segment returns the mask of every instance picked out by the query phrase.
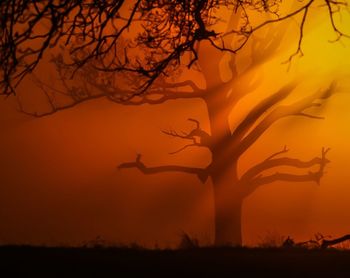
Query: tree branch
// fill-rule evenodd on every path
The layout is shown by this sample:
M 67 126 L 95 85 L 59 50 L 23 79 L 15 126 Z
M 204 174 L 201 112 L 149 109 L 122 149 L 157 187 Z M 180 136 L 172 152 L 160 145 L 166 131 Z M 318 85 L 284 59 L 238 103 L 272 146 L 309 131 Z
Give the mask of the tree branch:
M 270 96 L 266 98 L 254 107 L 241 123 L 237 127 L 233 133 L 231 137 L 235 140 L 241 140 L 256 122 L 266 113 L 274 106 L 289 96 L 297 85 L 292 83 L 285 86 Z
M 163 130 L 162 132 L 167 135 L 173 137 L 179 138 L 182 139 L 191 140 L 192 144 L 185 145 L 185 146 L 174 152 L 169 153 L 172 154 L 176 154 L 189 147 L 195 147 L 193 146 L 202 147 L 209 147 L 211 143 L 211 136 L 205 131 L 201 129 L 199 121 L 191 118 L 187 120 L 193 122 L 196 124 L 196 128 L 195 128 L 189 132 L 181 132 L 181 134 L 173 130 L 168 130 L 170 131 Z
M 313 5 L 319 2 L 314 0 L 307 0 L 305 4 L 291 12 L 290 12 L 285 15 L 281 16 L 276 13 L 276 18 L 267 20 L 255 26 L 250 26 L 249 16 L 246 14 L 246 18 L 247 24 L 240 30 L 233 30 L 229 33 L 235 33 L 243 37 L 241 44 L 233 51 L 237 51 L 243 48 L 254 33 L 268 25 L 282 22 L 295 17 L 301 15 L 299 26 L 299 30 L 297 47 L 295 51 L 288 59 L 285 63 L 290 64 L 294 57 L 298 55 L 298 54 L 303 55 L 302 47 L 302 43 L 304 38 L 304 31 L 308 16 Z M 331 26 L 337 37 L 334 41 L 338 41 L 342 37 L 350 38 L 350 36 L 339 30 L 335 22 L 334 14 L 340 12 L 341 8 L 348 9 L 348 2 L 340 0 L 339 1 L 327 0 L 323 0 L 324 4 L 327 8 L 329 16 L 328 18 L 330 22 Z
M 162 104 L 170 100 L 187 99 L 201 98 L 201 94 L 196 93 L 174 92 L 168 92 L 170 91 L 164 92 L 163 90 L 159 90 L 159 91 L 148 92 L 148 93 L 142 96 L 136 96 L 138 95 L 133 96 L 130 98 L 120 97 L 115 95 L 109 97 L 109 100 L 123 105 L 136 106 L 140 105 L 147 104 L 153 105 Z
M 180 86 L 189 86 L 195 90 L 192 92 L 176 91 L 171 88 L 176 88 L 176 84 L 169 84 L 165 87 L 156 88 L 151 90 L 146 94 L 141 96 L 134 95 L 134 91 L 122 88 L 112 84 L 104 84 L 92 78 L 94 75 L 85 68 L 80 74 L 85 77 L 81 80 L 82 86 L 69 85 L 62 69 L 58 69 L 59 78 L 63 87 L 63 90 L 58 89 L 41 80 L 34 75 L 32 79 L 46 97 L 49 110 L 40 112 L 31 112 L 24 109 L 24 105 L 18 97 L 19 111 L 27 115 L 37 117 L 44 117 L 66 109 L 72 108 L 84 102 L 95 99 L 104 98 L 104 97 L 113 102 L 124 105 L 135 106 L 146 104 L 155 105 L 162 104 L 169 100 L 186 99 L 198 98 L 202 97 L 203 90 L 197 88 L 195 83 L 190 80 L 177 83 Z M 70 100 L 63 104 L 53 101 L 53 96 L 56 94 L 62 95 Z
M 206 182 L 209 176 L 209 174 L 207 169 L 191 167 L 182 166 L 174 165 L 169 165 L 154 167 L 148 167 L 144 165 L 145 164 L 141 162 L 141 155 L 139 154 L 136 158 L 136 162 L 123 163 L 118 166 L 119 169 L 124 169 L 135 168 L 139 169 L 142 173 L 147 175 L 168 172 L 179 172 L 193 174 L 197 175 L 197 176 L 203 184 L 204 183 Z
M 303 161 L 298 159 L 288 158 L 290 157 L 273 158 L 281 154 L 287 153 L 289 151 L 285 146 L 284 149 L 268 157 L 268 158 L 252 167 L 243 174 L 241 178 L 242 181 L 250 181 L 256 177 L 262 175 L 263 171 L 269 170 L 276 167 L 287 166 L 298 168 L 309 168 L 316 165 L 324 165 L 330 162 L 326 157 L 327 152 L 328 153 L 329 149 L 322 149 L 321 157 L 316 157 L 312 159 L 307 161 Z
M 173 152 L 168 153 L 171 154 L 175 154 L 179 153 L 184 150 L 190 147 L 205 147 L 202 144 L 198 143 L 194 143 L 192 144 L 188 144 Z
M 319 184 L 321 179 L 324 174 L 324 170 L 326 165 L 330 162 L 326 156 L 330 149 L 328 148 L 323 148 L 322 150 L 321 157 L 317 157 L 312 159 L 308 161 L 302 161 L 298 159 L 294 159 L 286 157 L 280 158 L 268 159 L 254 166 L 250 169 L 242 176 L 241 181 L 248 184 L 249 188 L 249 192 L 251 192 L 258 188 L 259 186 L 271 183 L 277 181 L 302 182 L 313 181 Z M 277 172 L 273 174 L 265 176 L 264 177 L 262 173 L 267 170 L 277 167 L 285 166 L 289 166 L 297 168 L 310 168 L 319 164 L 319 169 L 316 171 L 309 171 L 304 174 L 299 174 L 283 173 Z
M 321 90 L 290 105 L 282 105 L 277 107 L 266 116 L 250 131 L 248 135 L 243 138 L 238 145 L 239 146 L 237 152 L 239 156 L 246 151 L 251 145 L 255 143 L 258 138 L 272 125 L 279 120 L 291 116 L 302 116 L 310 118 L 311 116 L 304 112 L 309 108 L 322 106 L 323 102 L 334 94 L 336 86 L 335 82 L 332 82 L 330 86 L 326 90 Z M 247 125 L 251 126 L 252 124 L 249 120 L 246 124 Z M 312 116 L 312 118 L 319 119 L 321 117 Z M 242 128 L 245 132 L 246 128 L 243 124 Z
M 329 247 L 330 246 L 331 246 L 341 243 L 345 241 L 350 240 L 350 234 L 349 234 L 342 236 L 342 237 L 330 240 L 323 239 L 322 241 L 321 248 L 324 249 Z
M 196 86 L 194 82 L 190 80 L 182 81 L 184 82 L 172 83 L 162 82 L 156 87 L 154 86 L 148 90 L 147 94 L 137 95 L 133 90 L 129 90 L 123 89 L 118 86 L 113 86 L 110 84 L 104 84 L 96 80 L 87 80 L 91 87 L 99 90 L 102 94 L 107 96 L 109 100 L 124 105 L 136 106 L 138 105 L 149 104 L 154 105 L 163 103 L 170 100 L 184 99 L 201 98 L 204 91 Z M 192 88 L 193 92 L 180 91 L 177 89 L 188 86 Z M 137 80 L 131 80 L 134 82 Z M 113 78 L 118 78 L 114 76 Z
M 190 80 L 184 80 L 186 81 L 174 82 L 167 82 L 163 81 L 157 82 L 153 85 L 155 86 L 166 89 L 174 88 L 177 89 L 183 87 L 190 87 L 194 93 L 205 93 L 206 90 L 205 89 L 201 89 L 194 81 Z

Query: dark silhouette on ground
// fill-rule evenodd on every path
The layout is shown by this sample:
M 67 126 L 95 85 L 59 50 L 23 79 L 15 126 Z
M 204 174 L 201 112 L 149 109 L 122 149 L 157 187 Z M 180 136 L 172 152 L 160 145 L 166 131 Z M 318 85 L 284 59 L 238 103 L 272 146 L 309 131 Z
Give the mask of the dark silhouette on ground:
M 289 235 L 283 242 L 282 247 L 287 248 L 298 248 L 319 249 L 326 249 L 330 247 L 337 246 L 339 247 L 339 245 L 350 240 L 350 234 L 345 235 L 337 238 L 333 238 L 333 239 L 329 236 L 325 236 L 319 233 L 314 234 L 314 238 L 307 241 L 299 242 L 295 242 Z
M 346 241 L 350 240 L 350 234 L 343 236 L 342 237 L 330 240 L 323 240 L 321 247 L 324 248 L 325 248 L 338 244 L 342 243 Z
M 153 250 L 118 248 L 55 248 L 20 246 L 2 246 L 0 250 L 0 276 L 5 277 L 14 277 L 18 275 L 25 277 L 32 275 L 42 277 L 110 277 L 114 275 L 118 277 L 161 277 L 293 277 L 350 277 L 349 263 L 350 251 L 328 250 L 309 250 L 301 248 L 250 249 L 246 248 L 197 248 L 177 250 Z

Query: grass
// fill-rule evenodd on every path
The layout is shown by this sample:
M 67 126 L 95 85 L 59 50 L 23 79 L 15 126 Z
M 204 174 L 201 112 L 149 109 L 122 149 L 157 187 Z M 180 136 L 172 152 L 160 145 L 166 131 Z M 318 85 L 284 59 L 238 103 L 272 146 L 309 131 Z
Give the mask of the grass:
M 257 246 L 261 248 L 276 248 L 281 247 L 287 238 L 288 237 L 279 234 L 278 232 L 274 231 L 268 231 L 267 233 L 262 236 L 259 237 L 259 241 Z
M 131 276 L 142 277 L 186 277 L 190 276 L 197 277 L 314 277 L 350 277 L 350 251 L 332 250 L 311 250 L 300 248 L 291 249 L 279 248 L 187 248 L 175 250 L 150 250 L 138 248 L 131 248 L 83 247 L 79 248 L 16 246 L 1 246 L 0 251 L 0 277 L 14 277 L 20 275 L 24 277 L 31 275 L 50 277 L 108 277 L 112 276 L 119 277 L 127 277 Z

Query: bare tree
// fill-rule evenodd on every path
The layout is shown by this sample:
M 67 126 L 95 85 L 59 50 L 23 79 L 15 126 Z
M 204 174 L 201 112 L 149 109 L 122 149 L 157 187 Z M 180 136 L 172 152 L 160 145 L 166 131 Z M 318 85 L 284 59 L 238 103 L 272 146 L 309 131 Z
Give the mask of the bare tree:
M 205 147 L 213 154 L 211 160 L 205 168 L 168 165 L 149 167 L 142 162 L 141 155 L 137 155 L 136 161 L 120 164 L 119 169 L 136 168 L 146 174 L 153 174 L 172 171 L 196 175 L 204 183 L 210 178 L 213 184 L 215 205 L 215 245 L 242 245 L 241 226 L 241 211 L 243 200 L 261 186 L 277 181 L 304 182 L 309 181 L 319 183 L 324 173 L 324 169 L 328 162 L 327 155 L 329 149 L 323 148 L 320 155 L 307 161 L 286 157 L 288 151 L 286 147 L 253 166 L 239 177 L 237 169 L 240 158 L 274 123 L 287 117 L 297 116 L 315 119 L 321 118 L 310 113 L 309 109 L 321 106 L 335 91 L 335 84 L 331 84 L 328 88 L 307 94 L 302 99 L 288 105 L 283 101 L 295 91 L 296 84 L 288 84 L 255 105 L 241 122 L 233 128 L 229 124 L 229 114 L 237 108 L 237 103 L 254 89 L 254 84 L 247 85 L 245 90 L 232 92 L 237 81 L 243 79 L 274 52 L 279 44 L 282 36 L 273 29 L 266 31 L 266 41 L 253 40 L 253 33 L 273 23 L 281 22 L 294 17 L 300 19 L 299 38 L 296 52 L 290 59 L 301 52 L 304 25 L 312 7 L 322 2 L 329 13 L 329 18 L 336 34 L 340 37 L 344 35 L 335 24 L 334 15 L 342 7 L 346 7 L 346 1 L 300 1 L 296 7 L 284 15 L 279 13 L 280 1 L 134 1 L 127 19 L 120 15 L 116 18 L 122 22 L 126 22 L 123 28 L 116 28 L 114 35 L 131 27 L 130 22 L 141 22 L 141 31 L 136 33 L 133 40 L 122 47 L 122 38 L 127 41 L 128 34 L 115 36 L 105 35 L 100 24 L 95 31 L 95 22 L 90 20 L 87 32 L 80 16 L 69 16 L 68 26 L 73 26 L 71 32 L 62 31 L 68 38 L 72 36 L 83 40 L 76 40 L 70 52 L 71 64 L 66 62 L 61 54 L 55 56 L 54 61 L 63 85 L 60 90 L 36 79 L 48 100 L 48 110 L 35 116 L 48 115 L 73 106 L 90 99 L 105 97 L 112 101 L 125 105 L 161 104 L 169 100 L 198 98 L 205 103 L 209 117 L 210 131 L 204 130 L 197 119 L 189 119 L 194 128 L 185 134 L 171 130 L 163 133 L 190 142 L 172 153 L 177 153 L 192 147 Z M 169 81 L 168 75 L 181 66 L 193 67 L 198 66 L 206 81 L 205 90 L 191 80 L 178 81 Z M 22 76 L 17 74 L 18 66 L 12 64 L 18 57 L 10 57 L 15 53 L 12 48 L 5 57 L 4 78 L 2 84 L 11 89 L 11 78 Z M 232 16 L 228 21 L 226 31 L 221 34 L 215 31 L 215 27 L 220 19 L 214 11 L 222 6 L 231 8 Z M 227 52 L 231 54 L 229 62 L 232 77 L 224 83 L 219 76 L 219 63 Z M 250 56 L 243 69 L 238 70 L 236 53 L 244 47 L 251 47 Z M 250 23 L 250 11 L 268 14 L 270 18 L 255 26 Z M 282 166 L 288 166 L 306 170 L 304 174 L 272 171 Z M 98 9 L 89 1 L 69 1 L 85 8 Z M 142 57 L 131 61 L 134 49 L 138 49 L 143 53 Z M 57 103 L 57 94 L 69 99 L 64 105 Z M 123 6 L 124 1 L 105 1 L 108 5 L 120 3 L 118 10 Z M 79 86 L 70 82 L 68 76 L 73 76 L 80 81 Z M 101 17 L 109 19 L 108 14 L 101 5 Z M 210 63 L 201 56 L 202 50 L 214 63 Z M 33 56 L 40 59 L 40 55 L 34 52 L 28 52 Z M 137 85 L 130 88 L 128 78 Z M 28 64 L 25 64 L 23 73 L 26 74 Z M 112 43 L 100 46 L 111 39 Z M 49 10 L 54 10 L 50 0 Z M 82 23 L 83 28 L 74 27 Z M 106 22 L 97 18 L 97 22 Z M 63 36 L 59 32 L 58 39 Z
M 239 100 L 246 96 L 249 91 L 229 93 L 233 84 L 242 78 L 237 72 L 228 83 L 223 83 L 214 71 L 218 71 L 218 67 L 210 66 L 201 68 L 206 80 L 208 89 L 202 90 L 193 86 L 190 93 L 181 92 L 182 96 L 171 94 L 171 98 L 193 97 L 202 99 L 206 106 L 209 118 L 210 128 L 209 132 L 203 129 L 198 121 L 189 119 L 195 127 L 187 133 L 172 131 L 164 131 L 167 135 L 183 139 L 189 142 L 182 148 L 173 152 L 176 153 L 192 147 L 201 147 L 208 148 L 211 153 L 211 160 L 206 168 L 186 167 L 175 165 L 165 165 L 157 167 L 148 167 L 141 161 L 141 155 L 137 155 L 136 161 L 122 164 L 118 168 L 137 168 L 145 174 L 153 174 L 165 172 L 182 172 L 196 175 L 203 183 L 210 179 L 213 185 L 215 208 L 215 245 L 241 245 L 242 241 L 241 226 L 241 210 L 244 199 L 260 187 L 277 181 L 296 182 L 312 182 L 319 183 L 324 173 L 324 169 L 328 162 L 327 155 L 329 149 L 322 148 L 320 155 L 309 160 L 304 161 L 286 156 L 289 150 L 285 147 L 245 171 L 242 175 L 238 176 L 238 167 L 240 158 L 273 124 L 284 118 L 297 116 L 315 119 L 322 118 L 308 113 L 308 108 L 319 107 L 336 91 L 334 83 L 328 88 L 314 92 L 300 100 L 290 104 L 284 104 L 283 101 L 292 94 L 295 88 L 295 84 L 288 84 L 261 101 L 253 107 L 243 120 L 232 129 L 229 123 L 229 114 L 234 111 Z M 291 172 L 279 172 L 278 168 L 287 166 L 306 170 L 301 174 L 295 174 Z M 255 51 L 258 59 L 259 56 L 259 45 Z M 142 99 L 143 103 L 148 102 L 147 99 Z M 214 53 L 209 57 L 216 57 Z M 162 97 L 166 98 L 168 92 Z M 222 55 L 221 51 L 216 54 Z M 272 172 L 275 168 L 277 172 Z

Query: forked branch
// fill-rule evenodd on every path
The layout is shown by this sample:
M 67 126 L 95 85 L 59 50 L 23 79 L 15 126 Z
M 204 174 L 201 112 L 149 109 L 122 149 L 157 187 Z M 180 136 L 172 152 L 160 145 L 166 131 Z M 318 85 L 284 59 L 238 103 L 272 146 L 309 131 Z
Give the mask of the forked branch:
M 276 105 L 288 97 L 292 93 L 296 86 L 297 85 L 292 83 L 283 87 L 275 93 L 268 97 L 263 100 L 255 106 L 245 118 L 238 126 L 233 133 L 231 137 L 235 140 L 241 140 L 247 133 L 257 122 L 260 118 Z
M 331 161 L 326 157 L 330 149 L 328 148 L 322 148 L 321 156 L 312 159 L 307 161 L 303 161 L 298 159 L 294 159 L 286 157 L 278 158 L 273 158 L 277 155 L 282 153 L 286 153 L 288 150 L 285 148 L 283 151 L 279 152 L 248 170 L 241 178 L 242 182 L 249 184 L 250 189 L 253 190 L 262 185 L 271 183 L 277 181 L 304 182 L 311 181 L 316 182 L 318 185 L 324 173 L 325 166 Z M 319 168 L 315 171 L 310 170 L 304 174 L 299 174 L 283 173 L 277 172 L 273 174 L 263 176 L 264 171 L 270 170 L 276 167 L 280 167 L 287 166 L 296 168 L 307 169 L 317 166 L 317 164 Z
M 323 171 L 325 165 L 330 162 L 326 157 L 326 155 L 330 149 L 328 148 L 322 148 L 321 157 L 316 157 L 307 161 L 304 161 L 297 159 L 287 157 L 283 157 L 277 158 L 276 157 L 289 151 L 286 146 L 282 150 L 273 154 L 266 159 L 252 167 L 248 170 L 242 175 L 241 180 L 248 181 L 252 180 L 258 176 L 262 176 L 263 172 L 270 169 L 278 167 L 288 166 L 298 168 L 308 168 L 312 167 L 316 165 L 320 165 L 320 171 L 324 172 Z
M 190 118 L 187 120 L 196 123 L 196 127 L 189 132 L 183 132 L 179 133 L 173 130 L 163 130 L 162 132 L 167 135 L 173 137 L 184 139 L 192 141 L 193 142 L 182 147 L 178 150 L 170 153 L 171 154 L 175 154 L 180 152 L 190 147 L 209 147 L 210 143 L 211 136 L 205 131 L 200 127 L 200 123 L 199 121 L 195 119 Z
M 322 119 L 322 117 L 315 116 L 311 115 L 306 112 L 310 108 L 322 106 L 326 99 L 330 98 L 336 91 L 336 85 L 334 81 L 329 87 L 323 90 L 320 90 L 300 100 L 288 105 L 280 105 L 275 108 L 264 117 L 263 118 L 264 111 L 260 110 L 259 104 L 255 110 L 261 113 L 253 113 L 246 118 L 239 127 L 237 133 L 238 131 L 239 140 L 242 136 L 242 133 L 246 132 L 248 127 L 250 127 L 257 123 L 241 141 L 237 143 L 238 147 L 237 151 L 238 155 L 242 154 L 252 145 L 253 145 L 260 136 L 265 133 L 265 131 L 278 121 L 287 117 L 294 116 L 299 116 L 316 119 Z M 271 101 L 271 105 L 275 105 L 275 102 Z M 280 101 L 286 97 L 283 97 Z

